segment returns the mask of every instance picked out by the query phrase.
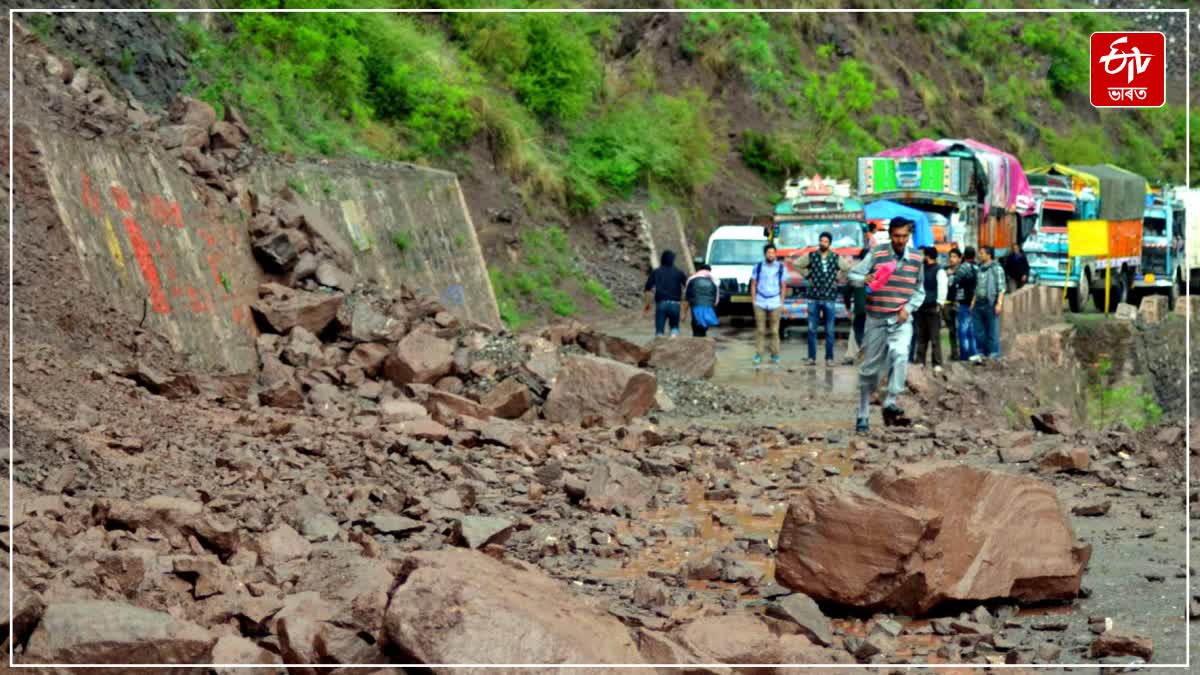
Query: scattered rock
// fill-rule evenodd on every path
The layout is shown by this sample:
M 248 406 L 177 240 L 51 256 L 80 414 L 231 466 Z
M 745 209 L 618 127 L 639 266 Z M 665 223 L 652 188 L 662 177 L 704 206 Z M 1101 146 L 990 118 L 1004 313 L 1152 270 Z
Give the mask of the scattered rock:
M 385 642 L 421 663 L 491 663 L 634 664 L 643 662 L 626 628 L 614 618 L 587 605 L 540 572 L 516 563 L 500 562 L 478 552 L 452 549 L 414 554 L 404 561 L 407 572 L 389 603 L 385 624 Z M 590 672 L 624 672 L 600 667 Z
M 205 629 L 192 623 L 176 619 L 169 614 L 115 602 L 98 601 L 51 604 L 47 606 L 37 627 L 30 637 L 25 657 L 31 661 L 43 663 L 159 663 L 206 663 L 210 661 L 214 640 Z
M 1153 658 L 1153 643 L 1151 639 L 1143 636 L 1108 631 L 1097 637 L 1091 645 L 1091 658 L 1137 656 L 1148 662 Z
M 710 379 L 715 371 L 716 359 L 716 342 L 710 338 L 658 338 L 651 345 L 651 352 L 646 364 L 657 370 L 670 370 L 686 378 L 693 379 Z
M 1035 480 L 953 464 L 907 465 L 875 474 L 868 483 L 872 493 L 849 485 L 822 485 L 811 487 L 789 506 L 779 540 L 776 577 L 782 584 L 819 599 L 861 607 L 922 613 L 945 601 L 983 601 L 995 598 L 1015 598 L 1025 601 L 1073 598 L 1077 595 L 1083 570 L 1090 556 L 1090 547 L 1078 545 L 1053 489 Z M 1031 527 L 1044 534 L 1035 539 L 1026 536 Z M 976 564 L 982 556 L 989 564 Z
M 617 421 L 627 422 L 648 412 L 654 404 L 657 388 L 655 376 L 631 366 L 607 359 L 596 357 L 575 356 L 568 359 L 557 379 L 545 404 L 544 413 L 547 420 L 554 422 Z

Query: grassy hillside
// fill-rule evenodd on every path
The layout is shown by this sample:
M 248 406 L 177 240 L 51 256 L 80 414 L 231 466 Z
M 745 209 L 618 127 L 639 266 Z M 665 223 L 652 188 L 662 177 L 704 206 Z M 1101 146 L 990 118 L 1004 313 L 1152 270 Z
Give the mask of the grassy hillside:
M 426 162 L 513 187 L 505 200 L 530 215 L 528 224 L 595 222 L 591 214 L 616 199 L 682 206 L 700 238 L 719 218 L 717 207 L 765 210 L 782 177 L 792 172 L 852 176 L 856 157 L 924 137 L 972 137 L 1011 151 L 1028 166 L 1048 162 L 1116 162 L 1155 180 L 1184 180 L 1184 110 L 1175 104 L 1148 111 L 1096 111 L 1087 103 L 1089 33 L 1125 26 L 1118 15 L 898 14 L 848 15 L 819 14 L 692 13 L 668 16 L 593 14 L 228 14 L 207 30 L 192 22 L 182 24 L 193 60 L 192 91 L 216 105 L 238 104 L 269 150 L 291 154 L 352 155 Z M 524 235 L 516 257 L 496 264 L 493 278 L 510 323 L 546 313 L 572 314 L 577 304 L 563 300 L 562 280 L 577 280 L 570 288 L 609 306 L 608 292 L 577 269 L 539 275 L 537 261 L 556 248 L 542 234 L 536 247 Z M 254 2 L 242 6 L 342 7 L 342 2 Z M 687 8 L 734 8 L 727 0 L 700 0 Z M 917 6 L 982 7 L 984 2 L 928 2 Z M 541 7 L 543 3 L 510 2 L 466 4 Z M 1088 2 L 1062 2 L 1059 6 L 1088 7 Z M 866 1 L 857 6 L 880 7 L 891 3 Z

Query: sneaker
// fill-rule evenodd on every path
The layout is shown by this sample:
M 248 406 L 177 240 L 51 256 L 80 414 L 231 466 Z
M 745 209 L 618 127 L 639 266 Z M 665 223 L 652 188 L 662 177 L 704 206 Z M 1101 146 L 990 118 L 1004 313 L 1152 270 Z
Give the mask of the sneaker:
M 976 354 L 976 355 L 971 356 L 968 360 L 973 363 L 981 363 L 983 358 L 981 355 Z
M 856 419 L 855 432 L 859 434 L 865 434 L 869 432 L 869 419 L 865 417 L 861 417 Z
M 827 359 L 826 359 L 824 363 L 826 369 L 830 369 L 834 367 L 835 364 L 834 364 L 833 360 Z
M 759 354 L 755 354 L 753 358 L 753 363 L 754 365 L 758 365 L 762 363 L 762 356 Z
M 938 374 L 938 375 L 942 374 L 944 371 L 943 367 L 939 365 L 938 366 L 934 366 L 933 371 L 934 374 Z
M 779 364 L 781 361 L 781 357 L 778 355 L 772 355 L 770 360 L 771 364 Z
M 810 358 L 805 361 L 805 365 L 810 366 L 815 366 L 816 364 L 816 360 Z
M 884 406 L 882 413 L 883 415 L 885 426 L 891 426 L 904 417 L 904 410 L 894 403 Z

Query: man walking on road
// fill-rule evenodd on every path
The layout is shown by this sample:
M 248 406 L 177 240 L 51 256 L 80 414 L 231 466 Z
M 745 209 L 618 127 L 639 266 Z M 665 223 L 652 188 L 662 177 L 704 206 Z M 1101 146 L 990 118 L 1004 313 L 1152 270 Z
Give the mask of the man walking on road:
M 764 260 L 755 264 L 750 283 L 750 293 L 753 299 L 756 328 L 756 351 L 753 361 L 755 365 L 761 364 L 768 330 L 770 335 L 771 363 L 776 364 L 780 362 L 780 336 L 779 329 L 782 311 L 782 295 L 784 288 L 785 271 L 782 262 L 777 260 L 776 247 L 772 244 L 768 244 L 763 248 Z
M 655 311 L 655 337 L 664 336 L 664 331 L 669 323 L 671 337 L 678 337 L 681 309 L 680 305 L 687 278 L 686 274 L 674 266 L 676 254 L 670 250 L 664 250 L 660 257 L 660 266 L 651 272 L 644 287 L 645 303 L 643 313 L 648 315 L 653 304 Z
M 942 372 L 942 354 L 940 336 L 942 306 L 946 300 L 948 289 L 948 283 L 945 271 L 938 263 L 936 249 L 930 245 L 922 249 L 924 255 L 922 280 L 924 295 L 924 301 L 917 311 L 916 316 L 917 347 L 916 352 L 916 362 L 924 367 L 928 349 L 932 342 L 932 363 L 935 374 Z
M 954 276 L 962 261 L 962 253 L 955 247 L 948 253 L 948 265 L 945 270 L 948 283 L 946 299 L 942 306 L 942 320 L 947 329 L 950 348 L 949 360 L 954 361 L 960 360 L 958 334 L 956 323 L 958 287 L 954 280 Z
M 800 259 L 795 266 L 797 273 L 808 280 L 806 291 L 808 319 L 808 366 L 816 365 L 817 328 L 820 314 L 824 314 L 823 321 L 826 335 L 825 366 L 830 369 L 834 364 L 835 326 L 838 302 L 837 279 L 851 267 L 845 260 L 831 249 L 832 235 L 826 231 L 819 235 L 819 249 Z
M 979 343 L 979 353 L 972 357 L 973 362 L 980 362 L 983 356 L 995 359 L 1000 358 L 999 317 L 1002 311 L 1005 292 L 1005 274 L 1003 268 L 994 259 L 994 247 L 984 245 L 980 250 L 981 263 L 978 272 L 978 280 L 972 312 Z
M 903 417 L 904 412 L 896 403 L 897 396 L 905 388 L 910 344 L 913 330 L 910 317 L 924 302 L 924 288 L 922 282 L 922 257 L 908 246 L 914 222 L 899 216 L 889 222 L 889 243 L 874 248 L 849 274 L 851 285 L 868 287 L 864 345 L 866 359 L 859 370 L 860 399 L 857 413 L 856 432 L 865 433 L 869 430 L 869 401 L 883 371 L 888 371 L 888 389 L 883 410 L 885 425 Z

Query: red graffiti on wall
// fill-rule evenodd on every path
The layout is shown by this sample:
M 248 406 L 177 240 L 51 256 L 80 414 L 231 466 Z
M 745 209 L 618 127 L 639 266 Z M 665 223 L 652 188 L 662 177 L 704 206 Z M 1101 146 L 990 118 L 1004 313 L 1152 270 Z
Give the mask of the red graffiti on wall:
M 115 185 L 111 188 L 111 192 L 118 209 L 127 213 L 132 213 L 132 205 L 128 194 L 126 190 L 120 186 Z
M 158 314 L 170 314 L 170 308 L 166 295 L 163 290 L 154 262 L 153 255 L 137 221 L 131 215 L 123 218 L 123 223 L 127 232 L 133 252 L 143 276 L 150 290 L 149 295 L 152 309 Z
M 87 173 L 81 171 L 82 191 L 82 197 L 85 207 L 93 213 L 93 215 L 99 216 L 101 212 L 101 201 L 99 196 L 93 190 L 90 177 Z
M 153 219 L 159 224 L 165 227 L 173 227 L 177 229 L 184 229 L 182 212 L 178 202 L 172 202 L 168 203 L 161 195 L 151 195 L 148 200 L 148 209 Z

